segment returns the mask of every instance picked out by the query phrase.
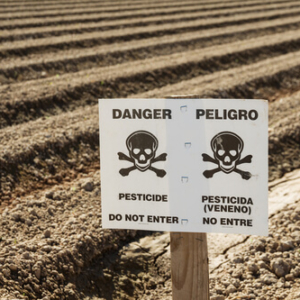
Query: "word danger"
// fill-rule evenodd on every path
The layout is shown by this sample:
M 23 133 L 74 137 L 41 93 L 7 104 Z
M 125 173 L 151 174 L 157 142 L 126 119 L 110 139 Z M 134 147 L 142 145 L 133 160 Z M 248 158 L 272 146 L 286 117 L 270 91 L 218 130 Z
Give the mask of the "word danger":
M 249 111 L 241 109 L 237 110 L 233 109 L 229 109 L 229 110 L 225 109 L 221 110 L 217 109 L 196 109 L 196 119 L 199 119 L 204 118 L 210 120 L 250 120 L 255 121 L 258 117 L 258 111 L 254 110 L 249 110 Z
M 112 115 L 113 119 L 172 119 L 172 114 L 171 116 L 172 111 L 169 109 L 123 109 L 125 110 L 117 109 L 113 109 L 112 111 Z
M 253 225 L 253 220 L 251 219 L 247 219 L 229 218 L 220 218 L 219 223 L 223 226 L 233 227 L 234 226 L 239 226 L 252 227 Z M 210 218 L 206 217 L 208 218 L 203 218 L 203 225 L 214 225 L 218 224 L 218 222 L 217 218 Z
M 132 193 L 134 194 L 126 193 L 119 193 L 119 200 L 123 200 L 142 201 L 149 201 L 164 202 L 168 202 L 168 195 L 149 194 L 140 194 Z
M 178 224 L 179 222 L 179 218 L 175 216 L 158 216 L 150 215 L 144 216 L 146 215 L 130 214 L 125 214 L 124 216 L 120 214 L 109 214 L 109 221 L 122 221 L 123 219 L 128 222 L 139 222 L 158 223 L 166 223 L 168 224 L 173 223 Z

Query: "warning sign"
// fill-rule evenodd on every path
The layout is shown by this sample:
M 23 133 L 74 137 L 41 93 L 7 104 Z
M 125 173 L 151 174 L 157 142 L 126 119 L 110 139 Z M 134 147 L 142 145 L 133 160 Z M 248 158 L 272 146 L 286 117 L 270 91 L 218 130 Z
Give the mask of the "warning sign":
M 268 178 L 268 104 L 266 100 L 207 99 L 100 99 L 99 103 L 100 121 L 100 143 L 102 220 L 103 228 L 132 229 L 189 232 L 217 232 L 268 235 L 268 192 L 267 188 Z

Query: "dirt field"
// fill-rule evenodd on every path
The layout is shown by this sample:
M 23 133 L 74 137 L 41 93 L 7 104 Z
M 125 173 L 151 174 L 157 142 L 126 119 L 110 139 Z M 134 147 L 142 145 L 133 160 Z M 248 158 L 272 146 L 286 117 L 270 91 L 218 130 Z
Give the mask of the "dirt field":
M 174 95 L 188 95 L 199 98 L 257 98 L 269 100 L 269 146 L 270 236 L 265 238 L 237 235 L 209 234 L 210 282 L 211 300 L 248 299 L 270 300 L 283 299 L 300 299 L 300 179 L 300 2 L 293 0 L 189 0 L 184 2 L 177 0 L 96 0 L 0 0 L 0 183 L 0 299 L 83 299 L 87 300 L 136 299 L 171 299 L 171 287 L 169 233 L 101 229 L 101 196 L 99 150 L 98 98 L 159 98 Z

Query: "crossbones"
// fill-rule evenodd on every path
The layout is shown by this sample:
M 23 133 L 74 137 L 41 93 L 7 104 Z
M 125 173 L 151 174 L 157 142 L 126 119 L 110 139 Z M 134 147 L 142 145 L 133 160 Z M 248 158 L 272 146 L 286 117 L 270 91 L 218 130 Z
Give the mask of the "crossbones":
M 152 166 L 153 163 L 160 161 L 166 161 L 167 153 L 164 153 L 156 157 L 155 157 L 158 146 L 158 140 L 154 135 L 149 132 L 145 131 L 137 131 L 128 136 L 126 141 L 126 145 L 130 156 L 118 151 L 119 160 L 125 160 L 130 162 L 134 164 L 133 166 L 126 168 L 120 169 L 119 173 L 123 176 L 128 176 L 130 172 L 136 169 L 144 173 L 146 170 L 150 170 L 156 173 L 157 176 L 163 178 L 166 174 L 166 170 L 158 169 Z
M 221 132 L 212 139 L 211 143 L 211 147 L 214 153 L 214 158 L 205 153 L 202 153 L 203 161 L 211 162 L 216 164 L 219 166 L 215 169 L 203 171 L 203 175 L 207 178 L 211 178 L 216 172 L 222 171 L 227 174 L 234 172 L 240 174 L 243 179 L 247 180 L 251 178 L 252 174 L 249 172 L 238 169 L 237 166 L 244 163 L 251 163 L 252 159 L 252 155 L 248 155 L 241 159 L 241 155 L 244 145 L 243 141 L 239 136 L 232 132 Z

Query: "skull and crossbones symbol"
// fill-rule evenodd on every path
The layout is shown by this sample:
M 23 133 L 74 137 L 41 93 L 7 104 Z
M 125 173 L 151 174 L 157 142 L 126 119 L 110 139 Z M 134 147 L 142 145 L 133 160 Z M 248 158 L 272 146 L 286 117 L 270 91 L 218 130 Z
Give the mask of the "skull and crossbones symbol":
M 126 141 L 126 145 L 129 152 L 130 157 L 121 152 L 118 152 L 119 159 L 128 161 L 134 164 L 132 167 L 120 169 L 119 173 L 123 176 L 128 176 L 130 172 L 136 169 L 144 173 L 146 170 L 150 170 L 156 173 L 157 176 L 163 178 L 166 174 L 166 170 L 158 169 L 152 166 L 153 163 L 160 161 L 166 161 L 167 153 L 164 153 L 156 157 L 156 151 L 158 147 L 158 140 L 154 135 L 149 132 L 140 130 L 132 133 L 128 137 Z
M 202 155 L 204 161 L 215 163 L 219 166 L 215 169 L 203 171 L 203 175 L 207 178 L 211 178 L 216 172 L 222 171 L 227 174 L 234 172 L 240 174 L 243 179 L 247 180 L 251 178 L 252 174 L 249 172 L 238 169 L 237 166 L 244 163 L 251 163 L 252 155 L 248 155 L 241 159 L 241 155 L 244 145 L 243 140 L 236 134 L 232 132 L 225 131 L 217 134 L 211 141 L 211 147 L 214 154 L 214 158 L 204 153 Z

